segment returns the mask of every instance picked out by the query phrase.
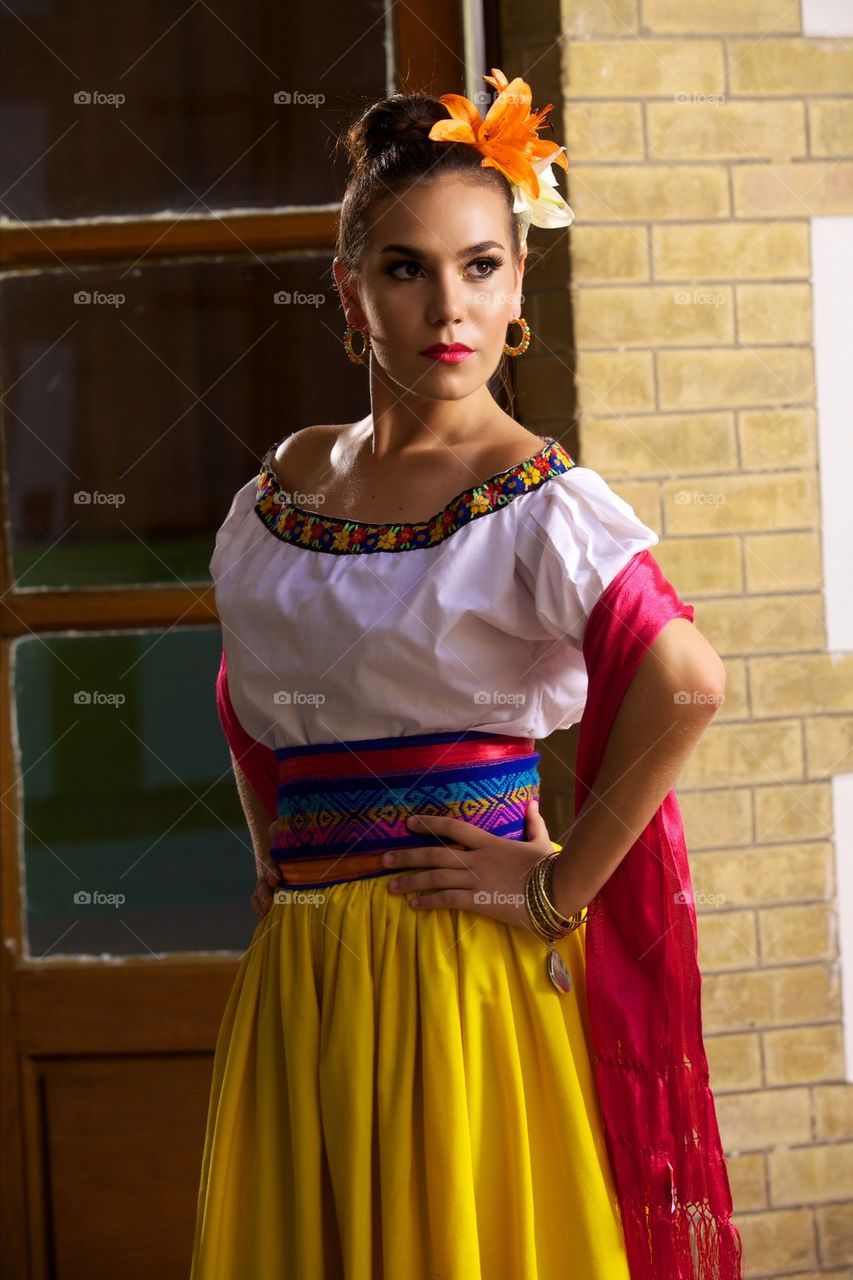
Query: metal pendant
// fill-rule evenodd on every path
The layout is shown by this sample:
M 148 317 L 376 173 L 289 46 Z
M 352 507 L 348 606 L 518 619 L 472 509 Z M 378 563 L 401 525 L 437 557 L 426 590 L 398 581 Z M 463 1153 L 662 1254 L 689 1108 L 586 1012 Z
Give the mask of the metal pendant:
M 571 974 L 562 957 L 555 947 L 550 948 L 547 959 L 547 969 L 549 978 L 557 990 L 561 993 L 568 993 L 571 989 Z

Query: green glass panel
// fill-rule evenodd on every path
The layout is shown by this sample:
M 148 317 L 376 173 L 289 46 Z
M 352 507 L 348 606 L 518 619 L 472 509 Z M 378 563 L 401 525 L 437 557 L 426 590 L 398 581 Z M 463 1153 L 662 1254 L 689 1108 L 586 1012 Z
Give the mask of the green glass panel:
M 255 882 L 251 842 L 234 781 L 227 744 L 216 713 L 215 684 L 221 653 L 221 629 L 216 626 L 105 633 L 46 633 L 13 641 L 12 662 L 22 805 L 23 885 L 28 949 L 32 959 L 62 956 L 156 956 L 165 952 L 244 950 L 258 921 L 248 904 Z

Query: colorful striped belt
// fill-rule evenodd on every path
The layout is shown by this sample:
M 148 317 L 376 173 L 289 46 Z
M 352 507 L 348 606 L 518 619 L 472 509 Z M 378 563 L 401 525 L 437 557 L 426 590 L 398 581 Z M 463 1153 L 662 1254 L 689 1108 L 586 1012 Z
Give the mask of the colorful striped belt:
M 525 839 L 525 812 L 530 799 L 539 799 L 539 756 L 533 739 L 470 731 L 348 741 L 278 749 L 278 808 L 280 829 L 270 853 L 278 866 L 282 884 L 311 888 L 393 874 L 393 870 L 382 866 L 381 857 L 386 850 L 441 845 L 440 837 L 407 829 L 406 820 L 413 813 L 453 816 L 498 836 L 518 840 Z

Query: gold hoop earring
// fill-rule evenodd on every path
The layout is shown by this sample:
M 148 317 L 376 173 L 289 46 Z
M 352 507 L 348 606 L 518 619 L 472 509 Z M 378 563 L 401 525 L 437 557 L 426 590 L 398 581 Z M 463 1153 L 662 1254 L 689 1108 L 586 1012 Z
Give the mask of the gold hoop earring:
M 357 364 L 363 364 L 370 349 L 370 341 L 367 329 L 361 330 L 348 325 L 343 341 L 346 352 L 350 361 Z M 359 353 L 354 352 L 352 346 L 352 341 L 353 335 L 357 332 L 361 334 L 363 343 L 362 351 Z
M 517 346 L 513 346 L 505 342 L 503 349 L 504 353 L 511 356 L 519 356 L 525 353 L 529 346 L 531 339 L 531 331 L 528 323 L 523 317 L 519 317 L 509 322 L 512 324 L 519 323 L 522 328 L 522 336 L 521 340 Z

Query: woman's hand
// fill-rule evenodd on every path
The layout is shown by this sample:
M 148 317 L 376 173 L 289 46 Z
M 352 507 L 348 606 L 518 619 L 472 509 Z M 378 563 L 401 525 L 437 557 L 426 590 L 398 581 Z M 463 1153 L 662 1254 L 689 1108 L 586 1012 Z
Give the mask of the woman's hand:
M 448 842 L 440 846 L 399 849 L 383 856 L 383 864 L 407 871 L 411 868 L 427 868 L 400 877 L 397 890 L 389 880 L 388 892 L 408 893 L 418 891 L 409 904 L 419 910 L 435 907 L 461 907 L 534 932 L 525 901 L 525 884 L 532 866 L 544 855 L 555 851 L 537 801 L 532 799 L 526 811 L 525 829 L 529 839 L 522 841 L 493 836 L 472 823 L 445 816 L 413 815 L 407 824 L 411 830 L 428 832 Z
M 257 873 L 257 880 L 255 889 L 250 898 L 250 905 L 259 919 L 263 919 L 273 903 L 273 895 L 280 882 L 279 873 L 274 862 L 270 857 L 267 851 L 263 851 L 260 855 L 256 853 L 255 858 Z M 268 835 L 268 844 L 272 845 L 279 826 L 279 821 L 277 820 L 270 825 Z

